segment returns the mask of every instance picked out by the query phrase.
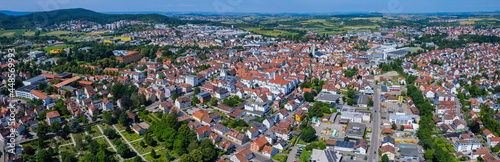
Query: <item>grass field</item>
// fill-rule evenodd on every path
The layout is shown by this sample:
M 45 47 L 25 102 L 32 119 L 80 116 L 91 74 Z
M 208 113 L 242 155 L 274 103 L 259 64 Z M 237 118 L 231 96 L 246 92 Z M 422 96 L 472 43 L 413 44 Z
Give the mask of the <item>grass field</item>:
M 51 31 L 53 32 L 49 32 L 40 34 L 42 36 L 60 36 L 62 34 L 68 34 L 72 33 L 77 34 L 83 34 L 79 32 L 67 31 Z
M 14 29 L 12 30 L 4 30 L 0 31 L 0 36 L 5 36 L 10 37 L 8 36 L 20 35 L 22 34 L 27 30 L 23 29 Z
M 249 31 L 256 34 L 260 34 L 264 35 L 273 36 L 275 37 L 279 35 L 294 35 L 299 33 L 291 33 L 287 31 L 283 31 L 275 29 L 273 30 L 263 30 L 260 28 L 250 27 L 248 28 L 241 28 L 244 30 Z
M 23 36 L 34 36 L 35 35 L 35 31 L 28 31 L 24 33 Z
M 44 49 L 45 52 L 49 52 L 50 50 L 57 49 L 63 49 L 71 46 L 69 45 L 61 45 L 57 46 L 53 46 L 44 48 Z

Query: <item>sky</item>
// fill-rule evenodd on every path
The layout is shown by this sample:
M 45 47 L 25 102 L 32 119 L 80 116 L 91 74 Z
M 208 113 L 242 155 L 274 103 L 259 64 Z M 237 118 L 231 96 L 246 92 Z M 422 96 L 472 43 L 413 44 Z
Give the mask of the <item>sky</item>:
M 500 9 L 500 0 L 1 0 L 0 5 L 0 10 L 23 11 L 46 11 L 71 8 L 83 8 L 99 12 L 142 12 L 146 11 L 165 12 L 206 12 L 229 13 L 323 13 L 354 12 L 406 13 L 425 13 L 448 12 L 473 12 L 496 11 Z

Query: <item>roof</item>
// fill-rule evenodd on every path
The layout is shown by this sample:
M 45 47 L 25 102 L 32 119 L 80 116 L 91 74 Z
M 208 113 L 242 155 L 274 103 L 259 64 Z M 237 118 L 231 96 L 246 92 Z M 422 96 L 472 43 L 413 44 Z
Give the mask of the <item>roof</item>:
M 44 100 L 49 97 L 49 96 L 38 90 L 31 90 L 30 93 Z
M 53 111 L 46 113 L 47 117 L 48 118 L 51 119 L 49 118 L 60 117 L 60 115 L 58 111 Z

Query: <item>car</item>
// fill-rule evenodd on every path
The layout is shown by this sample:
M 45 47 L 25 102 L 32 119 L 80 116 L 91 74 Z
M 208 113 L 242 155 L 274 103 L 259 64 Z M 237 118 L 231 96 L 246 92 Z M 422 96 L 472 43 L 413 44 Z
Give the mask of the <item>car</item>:
M 374 154 L 376 154 L 376 151 L 374 151 Z

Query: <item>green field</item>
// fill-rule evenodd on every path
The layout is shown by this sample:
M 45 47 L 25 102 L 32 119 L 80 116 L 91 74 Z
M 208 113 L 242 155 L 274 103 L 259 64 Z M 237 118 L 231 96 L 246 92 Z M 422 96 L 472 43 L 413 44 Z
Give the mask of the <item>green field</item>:
M 24 33 L 27 30 L 23 29 L 15 29 L 11 30 L 1 30 L 0 33 L 0 37 L 3 36 L 7 36 L 7 37 L 16 35 L 20 35 Z
M 35 35 L 35 31 L 28 31 L 24 33 L 23 36 L 34 36 Z
M 65 49 L 63 48 L 72 47 L 69 45 L 60 45 L 56 46 L 53 46 L 44 48 L 45 53 L 46 52 L 50 52 L 50 50 L 57 49 Z
M 48 32 L 40 34 L 42 36 L 60 36 L 62 34 L 71 34 L 69 33 L 78 34 L 83 34 L 79 32 L 67 31 L 51 31 L 53 32 Z

